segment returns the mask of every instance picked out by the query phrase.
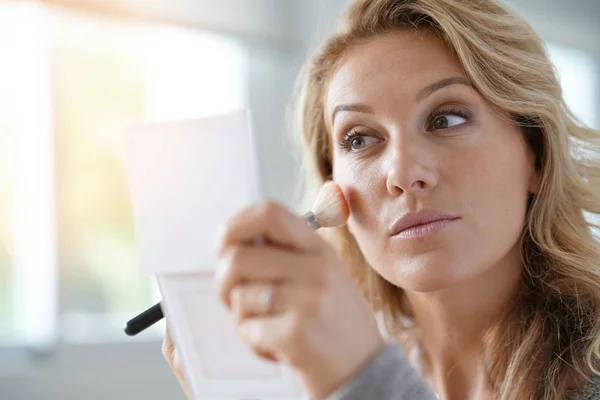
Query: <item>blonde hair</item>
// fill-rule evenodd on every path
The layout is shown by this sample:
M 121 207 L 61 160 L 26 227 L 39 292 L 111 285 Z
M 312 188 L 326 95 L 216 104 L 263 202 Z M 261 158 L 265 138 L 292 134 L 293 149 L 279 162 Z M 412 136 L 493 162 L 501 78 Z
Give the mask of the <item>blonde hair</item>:
M 349 47 L 382 34 L 403 29 L 425 30 L 442 39 L 459 60 L 470 83 L 493 106 L 505 112 L 520 127 L 535 156 L 540 178 L 539 191 L 531 198 L 521 240 L 524 270 L 521 286 L 502 320 L 485 331 L 486 362 L 489 378 L 497 399 L 561 399 L 573 388 L 580 389 L 585 381 L 597 374 L 600 354 L 600 244 L 593 230 L 598 229 L 584 213 L 596 218 L 600 215 L 600 135 L 577 121 L 564 102 L 561 89 L 542 42 L 527 23 L 509 12 L 493 0 L 358 0 L 349 9 L 338 33 L 329 39 L 305 67 L 298 104 L 297 126 L 308 166 L 306 173 L 309 194 L 332 175 L 332 142 L 325 125 L 324 104 L 328 82 Z M 418 339 L 410 325 L 403 322 L 411 317 L 402 289 L 387 282 L 368 266 L 353 237 L 345 227 L 332 231 L 330 236 L 374 311 L 383 313 L 386 328 L 408 349 Z

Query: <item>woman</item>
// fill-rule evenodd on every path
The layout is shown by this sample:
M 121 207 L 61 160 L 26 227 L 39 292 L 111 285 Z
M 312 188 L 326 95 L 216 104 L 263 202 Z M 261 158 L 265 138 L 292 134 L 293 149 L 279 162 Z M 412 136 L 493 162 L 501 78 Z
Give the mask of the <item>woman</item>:
M 307 66 L 300 107 L 302 139 L 313 167 L 309 182 L 319 185 L 331 178 L 342 186 L 351 208 L 347 226 L 331 232 L 328 242 L 311 231 L 300 219 L 276 204 L 266 203 L 242 211 L 229 222 L 217 243 L 221 260 L 217 282 L 223 300 L 234 315 L 241 336 L 260 357 L 288 363 L 311 398 L 352 399 L 426 399 L 434 393 L 442 399 L 600 399 L 599 359 L 600 353 L 600 243 L 584 213 L 596 218 L 600 213 L 600 134 L 579 125 L 565 106 L 557 80 L 541 42 L 528 25 L 491 0 L 358 0 L 350 7 L 342 30 L 328 41 Z M 167 337 L 165 355 L 175 369 L 171 343 Z M 265 235 L 268 244 L 256 248 L 250 239 Z M 372 316 L 379 314 L 386 325 L 380 334 Z M 403 354 L 421 374 L 420 381 Z

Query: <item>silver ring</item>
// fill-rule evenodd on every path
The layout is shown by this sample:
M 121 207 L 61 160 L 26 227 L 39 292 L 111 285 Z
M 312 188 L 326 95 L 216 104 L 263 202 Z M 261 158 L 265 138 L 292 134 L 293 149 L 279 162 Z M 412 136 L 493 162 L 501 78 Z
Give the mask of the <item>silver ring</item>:
M 261 307 L 263 312 L 267 313 L 271 310 L 273 293 L 273 289 L 274 288 L 270 287 L 267 289 L 265 289 L 261 291 L 258 295 L 258 302 Z

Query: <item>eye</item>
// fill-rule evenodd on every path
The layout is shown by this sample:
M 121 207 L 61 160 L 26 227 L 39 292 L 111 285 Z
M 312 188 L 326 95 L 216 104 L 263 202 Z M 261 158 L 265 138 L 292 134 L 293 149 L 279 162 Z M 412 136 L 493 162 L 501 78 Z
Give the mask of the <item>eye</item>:
M 438 117 L 434 120 L 433 125 L 435 129 L 446 129 L 450 127 L 462 124 L 463 123 L 467 121 L 464 118 L 452 115 L 447 115 L 449 116 L 442 116 Z
M 358 150 L 365 146 L 367 144 L 368 138 L 364 136 L 357 136 L 352 139 L 350 144 L 350 148 L 354 150 Z
M 379 140 L 374 137 L 359 133 L 355 131 L 351 131 L 343 137 L 339 144 L 341 148 L 347 151 L 358 151 L 362 150 L 368 146 L 377 142 Z
M 438 111 L 431 116 L 429 127 L 430 130 L 442 130 L 450 128 L 461 125 L 469 121 L 470 117 L 471 117 L 469 113 L 464 110 L 458 109 L 454 110 L 442 110 Z

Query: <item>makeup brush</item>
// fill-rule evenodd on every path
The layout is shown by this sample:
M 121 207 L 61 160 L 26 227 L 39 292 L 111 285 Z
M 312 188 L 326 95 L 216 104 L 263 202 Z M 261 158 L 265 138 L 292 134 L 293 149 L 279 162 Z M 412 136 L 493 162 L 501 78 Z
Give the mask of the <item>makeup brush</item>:
M 314 229 L 340 226 L 345 224 L 349 216 L 349 206 L 341 189 L 337 184 L 332 181 L 327 181 L 321 188 L 311 210 L 301 217 Z M 165 317 L 159 302 L 130 320 L 126 322 L 124 330 L 128 336 L 134 336 L 148 328 Z
M 318 229 L 322 227 L 336 227 L 345 224 L 349 215 L 349 206 L 341 189 L 337 184 L 332 181 L 327 181 L 321 188 L 311 210 L 302 216 L 313 229 Z

